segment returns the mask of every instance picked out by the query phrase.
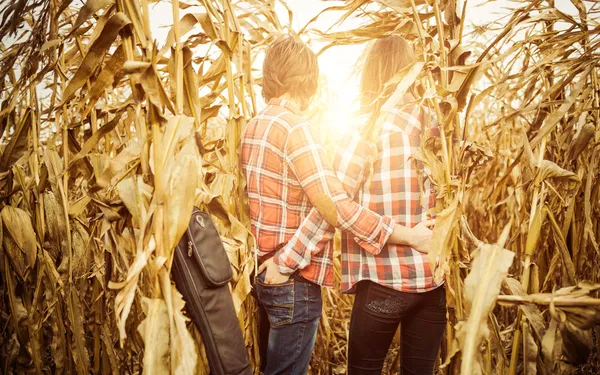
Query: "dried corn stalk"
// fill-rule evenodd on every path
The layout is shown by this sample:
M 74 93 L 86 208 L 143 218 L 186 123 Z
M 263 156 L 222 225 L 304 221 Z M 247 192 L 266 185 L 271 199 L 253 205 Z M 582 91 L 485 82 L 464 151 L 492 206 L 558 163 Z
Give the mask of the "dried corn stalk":
M 174 24 L 166 41 L 153 41 L 150 24 L 151 0 L 87 0 L 82 7 L 69 1 L 28 2 L 23 0 L 0 4 L 0 132 L 2 147 L 0 159 L 1 319 L 0 354 L 3 372 L 132 373 L 208 373 L 202 349 L 194 344 L 197 333 L 186 330 L 182 299 L 169 280 L 172 247 L 185 226 L 193 202 L 214 215 L 235 272 L 233 298 L 254 366 L 258 358 L 252 300 L 247 298 L 252 267 L 251 242 L 236 149 L 244 123 L 257 111 L 253 58 L 283 27 L 271 2 L 248 0 L 232 4 L 229 0 L 173 1 Z M 508 19 L 465 35 L 466 4 L 457 1 L 387 0 L 372 2 L 356 0 L 337 8 L 347 17 L 363 17 L 365 24 L 354 30 L 340 28 L 324 32 L 309 24 L 300 32 L 330 42 L 327 48 L 370 40 L 396 31 L 410 39 L 426 64 L 420 79 L 426 104 L 432 108 L 443 130 L 442 143 L 425 140 L 417 156 L 432 172 L 438 195 L 438 224 L 433 254 L 440 254 L 449 294 L 449 329 L 442 350 L 443 374 L 465 371 L 499 374 L 569 372 L 589 344 L 589 327 L 597 323 L 597 287 L 583 280 L 599 283 L 598 217 L 600 206 L 598 137 L 598 4 L 572 0 L 579 14 L 565 15 L 551 2 L 534 1 L 515 5 Z M 351 297 L 332 290 L 324 291 L 324 311 L 310 372 L 345 374 Z M 394 347 L 386 364 L 386 372 L 396 373 L 398 349 Z M 462 334 L 460 327 L 480 325 L 489 329 Z M 486 274 L 499 255 L 505 267 Z M 596 373 L 599 367 L 589 360 L 582 370 Z M 511 307 L 493 307 L 496 299 Z M 563 351 L 572 364 L 561 360 Z
M 0 131 L 4 140 L 0 159 L 2 239 L 2 315 L 2 372 L 14 372 L 29 368 L 37 372 L 98 373 L 207 373 L 206 362 L 183 315 L 184 302 L 169 278 L 173 249 L 188 222 L 194 203 L 213 212 L 235 271 L 233 294 L 254 364 L 256 360 L 252 301 L 247 299 L 252 261 L 249 235 L 236 148 L 244 124 L 257 110 L 252 63 L 254 56 L 282 29 L 272 6 L 259 2 L 201 1 L 194 4 L 173 1 L 173 26 L 166 41 L 153 41 L 149 19 L 151 4 L 146 0 L 87 0 L 82 7 L 68 0 L 29 3 L 24 1 L 2 3 L 0 31 L 3 42 L 0 75 Z

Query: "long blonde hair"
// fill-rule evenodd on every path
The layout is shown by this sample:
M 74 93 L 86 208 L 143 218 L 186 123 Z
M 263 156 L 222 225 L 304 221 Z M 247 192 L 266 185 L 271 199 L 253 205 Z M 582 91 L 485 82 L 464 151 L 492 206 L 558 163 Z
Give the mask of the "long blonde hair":
M 363 67 L 360 85 L 360 98 L 361 112 L 370 114 L 369 121 L 363 129 L 365 135 L 370 134 L 380 113 L 381 108 L 386 101 L 394 92 L 396 85 L 388 84 L 392 78 L 415 60 L 415 55 L 413 49 L 409 43 L 401 37 L 396 35 L 392 35 L 376 40 L 368 51 Z

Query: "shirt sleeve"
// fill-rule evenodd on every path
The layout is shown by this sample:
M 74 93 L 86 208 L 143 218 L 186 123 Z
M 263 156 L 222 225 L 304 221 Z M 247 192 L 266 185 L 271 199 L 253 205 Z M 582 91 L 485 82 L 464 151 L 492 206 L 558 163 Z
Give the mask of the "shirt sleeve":
M 297 126 L 290 132 L 286 146 L 286 162 L 295 175 L 313 204 L 318 194 L 323 194 L 331 199 L 335 210 L 333 223 L 329 223 L 323 218 L 332 214 L 322 215 L 316 204 L 288 243 L 275 254 L 274 260 L 281 273 L 288 274 L 297 269 L 301 269 L 309 265 L 313 254 L 321 251 L 334 236 L 335 230 L 333 224 L 340 229 L 349 232 L 360 246 L 370 253 L 378 254 L 389 238 L 394 228 L 394 222 L 389 216 L 381 216 L 363 207 L 351 199 L 356 192 L 373 155 L 370 149 L 365 149 L 365 144 L 354 138 L 342 138 L 336 152 L 335 160 L 337 177 L 327 158 L 324 149 L 308 122 Z

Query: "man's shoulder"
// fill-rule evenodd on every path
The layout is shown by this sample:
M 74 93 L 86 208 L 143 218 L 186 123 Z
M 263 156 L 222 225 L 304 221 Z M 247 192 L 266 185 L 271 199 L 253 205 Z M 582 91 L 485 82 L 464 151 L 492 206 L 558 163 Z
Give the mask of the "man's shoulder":
M 285 107 L 273 105 L 268 105 L 265 109 L 258 114 L 252 121 L 269 123 L 274 126 L 283 128 L 287 132 L 291 132 L 295 127 L 309 125 L 308 121 L 304 116 L 297 114 Z
M 302 115 L 295 113 L 291 111 L 287 111 L 280 117 L 283 121 L 288 127 L 290 132 L 294 130 L 303 129 L 305 128 L 310 130 L 312 126 L 310 121 Z
M 242 142 L 246 142 L 252 139 L 259 139 L 266 144 L 283 149 L 290 138 L 294 136 L 291 133 L 311 124 L 306 119 L 290 111 L 283 107 L 269 105 L 249 121 L 245 128 Z

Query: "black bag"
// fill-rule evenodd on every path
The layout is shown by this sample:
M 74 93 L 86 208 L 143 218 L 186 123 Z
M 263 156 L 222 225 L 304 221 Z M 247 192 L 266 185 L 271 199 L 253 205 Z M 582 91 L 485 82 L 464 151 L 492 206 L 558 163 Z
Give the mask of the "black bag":
M 234 275 L 226 253 L 215 226 L 209 215 L 194 207 L 190 223 L 175 250 L 172 273 L 176 286 L 186 302 L 186 311 L 202 335 L 212 375 L 229 375 L 252 374 L 245 345 L 234 307 L 228 284 Z

